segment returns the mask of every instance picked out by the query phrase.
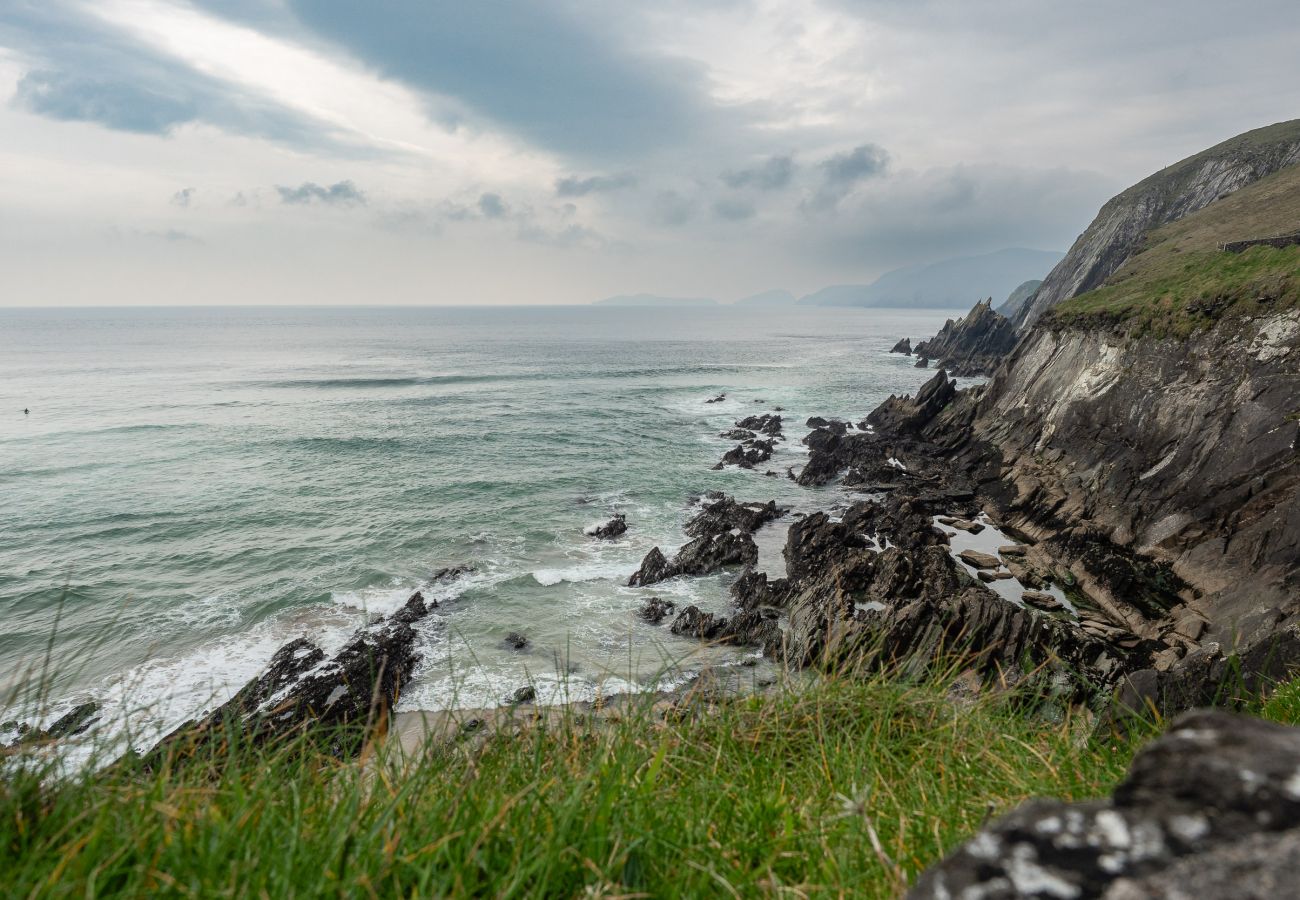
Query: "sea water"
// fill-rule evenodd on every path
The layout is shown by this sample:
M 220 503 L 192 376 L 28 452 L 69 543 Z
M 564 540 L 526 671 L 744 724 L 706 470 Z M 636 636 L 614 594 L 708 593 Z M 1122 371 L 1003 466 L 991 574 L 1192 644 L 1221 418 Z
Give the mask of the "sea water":
M 725 612 L 729 575 L 678 579 L 645 589 L 624 586 L 648 549 L 679 547 L 692 498 L 710 489 L 807 510 L 834 502 L 833 489 L 802 489 L 783 475 L 801 463 L 808 415 L 860 418 L 891 393 L 912 392 L 932 374 L 887 351 L 899 338 L 932 335 L 951 312 L 844 309 L 670 309 L 577 307 L 490 308 L 153 308 L 0 310 L 0 701 L 32 707 L 32 685 L 40 684 L 46 721 L 83 699 L 105 703 L 104 722 L 131 726 L 138 742 L 222 701 L 258 672 L 278 647 L 301 635 L 334 650 L 368 618 L 393 610 L 419 588 L 441 603 L 419 627 L 423 665 L 400 700 L 401 709 L 494 706 L 523 684 L 536 684 L 543 703 L 670 684 L 707 665 L 740 665 L 753 651 L 704 647 L 634 615 L 649 595 Z M 737 419 L 783 407 L 787 439 L 771 462 L 753 471 L 710 469 L 732 442 L 717 436 Z M 615 541 L 592 540 L 583 529 L 616 513 L 627 515 L 628 532 Z M 781 566 L 779 534 L 760 540 L 764 567 Z M 435 571 L 458 564 L 475 569 L 447 583 L 429 585 Z M 523 652 L 506 646 L 509 631 L 529 638 Z

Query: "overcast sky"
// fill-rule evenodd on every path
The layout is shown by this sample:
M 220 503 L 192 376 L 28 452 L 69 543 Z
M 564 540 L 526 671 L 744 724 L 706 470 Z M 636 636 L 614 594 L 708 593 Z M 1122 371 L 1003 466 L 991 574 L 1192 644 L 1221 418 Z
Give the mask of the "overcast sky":
M 1300 19 L 1292 0 L 1146 0 L 987 0 L 1 0 L 0 5 L 0 304 L 211 303 L 574 303 L 628 291 L 733 298 L 778 286 L 802 293 L 835 283 L 866 281 L 896 266 L 1017 246 L 1064 250 L 1107 197 L 1152 171 L 1244 130 L 1300 115 Z

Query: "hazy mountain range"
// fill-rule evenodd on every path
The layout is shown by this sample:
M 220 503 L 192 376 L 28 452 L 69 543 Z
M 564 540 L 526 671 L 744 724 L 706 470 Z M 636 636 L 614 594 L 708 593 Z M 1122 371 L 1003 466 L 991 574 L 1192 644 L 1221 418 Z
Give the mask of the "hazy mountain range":
M 885 273 L 869 284 L 851 284 L 830 286 L 800 298 L 783 289 L 773 289 L 737 300 L 734 305 L 760 307 L 795 306 L 834 306 L 924 308 L 968 308 L 980 298 L 993 297 L 1000 301 L 1026 282 L 1043 278 L 1064 256 L 1062 252 L 1010 248 L 979 256 L 948 259 L 933 263 L 908 266 Z M 714 299 L 670 297 L 641 293 L 613 297 L 597 301 L 598 305 L 625 306 L 700 306 L 719 305 Z

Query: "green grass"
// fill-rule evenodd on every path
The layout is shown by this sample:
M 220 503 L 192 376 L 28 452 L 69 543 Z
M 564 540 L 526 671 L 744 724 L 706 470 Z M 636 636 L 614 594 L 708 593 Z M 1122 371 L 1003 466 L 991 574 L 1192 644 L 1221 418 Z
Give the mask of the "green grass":
M 1258 246 L 1237 254 L 1220 251 L 1219 246 L 1232 241 L 1294 233 L 1300 226 L 1300 166 L 1289 166 L 1194 213 L 1148 233 L 1141 247 L 1102 286 L 1061 303 L 1050 311 L 1046 320 L 1051 327 L 1080 328 L 1106 327 L 1136 336 L 1185 337 L 1228 318 L 1293 308 L 1300 304 L 1300 247 L 1274 248 Z M 1286 133 L 1300 122 L 1286 123 Z
M 1082 721 L 1046 722 L 999 698 L 957 704 L 936 687 L 877 679 L 830 679 L 812 689 L 730 703 L 713 712 L 666 723 L 637 712 L 595 729 L 573 719 L 550 729 L 442 746 L 410 761 L 385 756 L 382 748 L 360 765 L 313 754 L 310 743 L 259 749 L 229 745 L 196 762 L 147 772 L 128 764 L 60 781 L 37 773 L 11 774 L 0 788 L 0 892 L 10 897 L 179 896 L 221 897 L 342 896 L 468 897 L 895 896 L 919 871 L 994 815 L 1033 795 L 1088 798 L 1107 793 L 1121 777 L 1140 738 L 1097 742 Z M 1262 713 L 1290 722 L 1300 715 L 1300 688 L 1280 689 Z
M 1118 325 L 1131 335 L 1184 337 L 1209 327 L 1229 316 L 1250 316 L 1300 306 L 1300 247 L 1275 248 L 1260 246 L 1235 254 L 1215 250 L 1186 252 L 1161 259 L 1158 266 L 1146 267 L 1140 277 L 1124 278 L 1059 304 L 1051 312 L 1051 322 L 1066 328 L 1104 324 Z

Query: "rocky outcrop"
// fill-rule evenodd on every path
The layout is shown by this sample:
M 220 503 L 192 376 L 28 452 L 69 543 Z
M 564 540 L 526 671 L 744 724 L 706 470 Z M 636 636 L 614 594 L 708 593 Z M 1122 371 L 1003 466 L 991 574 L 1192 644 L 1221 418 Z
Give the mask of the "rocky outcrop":
M 770 437 L 780 437 L 782 433 L 782 416 L 774 414 L 764 414 L 743 418 L 735 423 L 736 427 L 768 435 Z
M 1032 325 L 1047 309 L 1064 300 L 1097 287 L 1120 268 L 1126 260 L 1141 248 L 1144 237 L 1151 229 L 1176 220 L 1205 207 L 1219 198 L 1300 161 L 1300 119 L 1250 131 L 1161 170 L 1110 200 L 1072 246 L 1064 259 L 1054 267 L 1032 298 L 1022 305 L 1013 320 L 1018 329 Z
M 899 353 L 910 356 L 912 353 L 912 348 L 910 338 L 903 338 L 896 343 L 890 350 L 891 353 Z
M 1200 710 L 1178 718 L 1164 736 L 1150 744 L 1135 757 L 1126 779 L 1108 799 L 1075 803 L 1035 799 L 988 826 L 920 877 L 908 896 L 914 900 L 1009 900 L 1023 898 L 1134 900 L 1141 898 L 1198 898 L 1202 900 L 1259 900 L 1292 895 L 1300 865 L 1300 731 L 1253 718 Z
M 0 731 L 14 732 L 17 736 L 7 749 L 17 749 L 24 746 L 46 743 L 83 734 L 97 721 L 103 705 L 96 701 L 87 701 L 77 705 L 44 728 L 26 723 L 15 721 L 0 723 Z
M 1015 346 L 1018 339 L 1017 329 L 1011 321 L 992 309 L 991 298 L 977 303 L 966 316 L 956 320 L 949 319 L 936 336 L 917 345 L 914 352 L 922 359 L 937 361 L 939 366 L 957 376 L 977 376 L 990 375 Z
M 764 414 L 746 417 L 736 422 L 734 430 L 722 433 L 723 437 L 740 440 L 739 444 L 726 453 L 713 468 L 719 470 L 729 465 L 734 465 L 743 468 L 750 468 L 771 458 L 776 442 L 782 438 L 782 416 L 775 414 Z M 767 440 L 759 438 L 759 434 L 767 435 Z
M 786 513 L 771 500 L 766 504 L 742 504 L 729 497 L 722 496 L 703 505 L 700 512 L 685 526 L 686 533 L 694 537 L 670 561 L 657 546 L 647 554 L 638 570 L 629 579 L 628 586 L 646 586 L 681 575 L 707 575 L 729 566 L 751 564 L 757 561 L 758 551 L 751 534 L 764 524 Z
M 621 535 L 627 531 L 626 517 L 622 514 L 615 514 L 614 516 L 602 523 L 598 523 L 588 527 L 583 531 L 587 536 L 599 539 L 612 539 Z
M 187 722 L 162 739 L 145 758 L 146 766 L 193 756 L 200 749 L 234 737 L 256 744 L 307 734 L 319 738 L 325 749 L 342 758 L 358 753 L 372 730 L 384 722 L 419 661 L 413 624 L 427 617 L 438 604 L 417 592 L 393 616 L 377 620 L 357 633 L 337 654 L 327 660 L 321 649 L 302 637 L 283 646 L 272 658 L 264 673 L 244 686 L 231 699 L 200 719 Z

